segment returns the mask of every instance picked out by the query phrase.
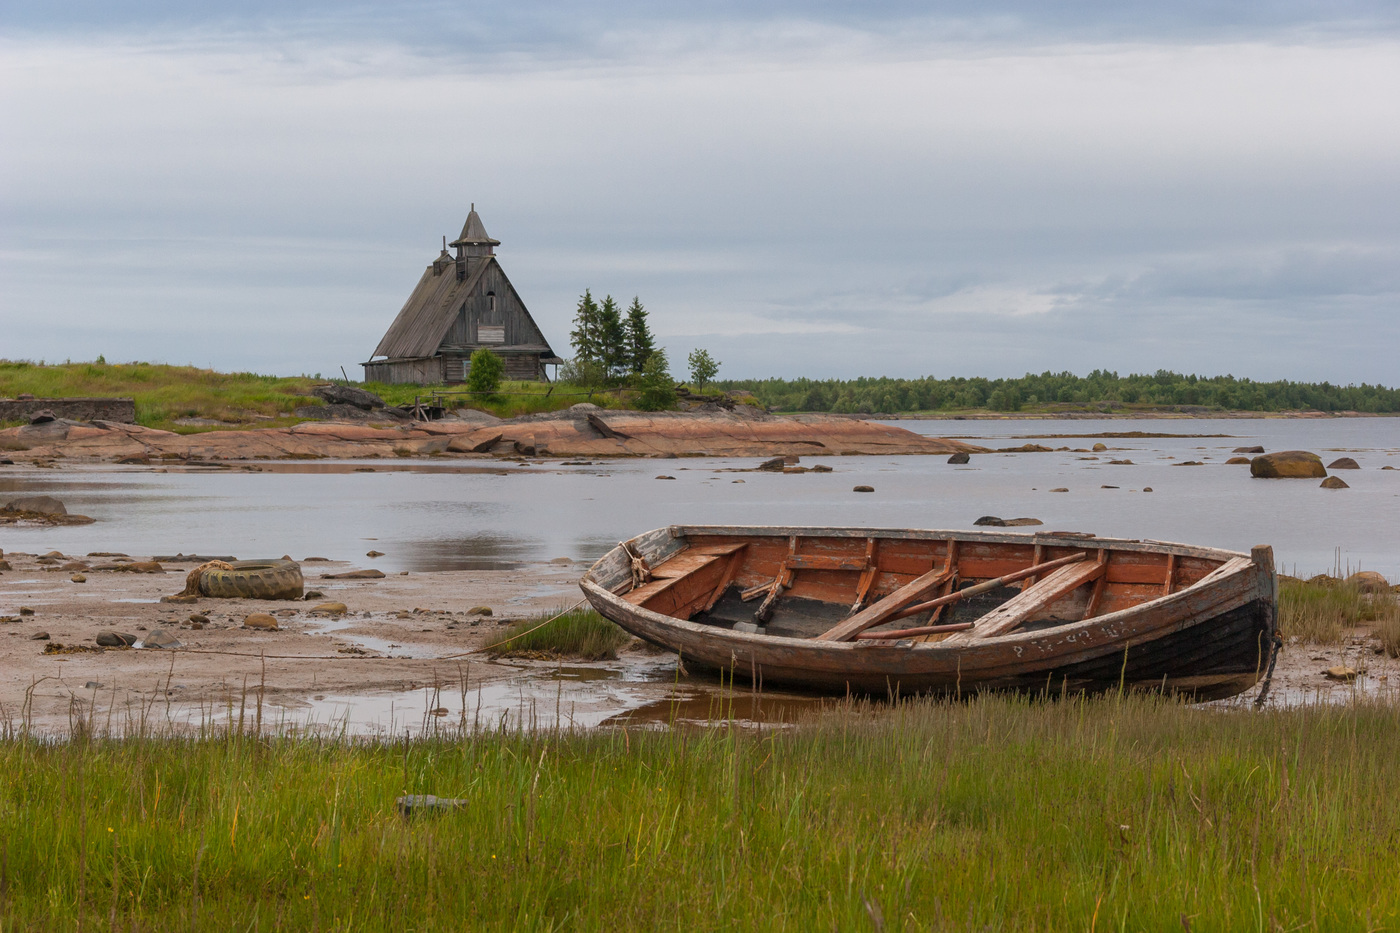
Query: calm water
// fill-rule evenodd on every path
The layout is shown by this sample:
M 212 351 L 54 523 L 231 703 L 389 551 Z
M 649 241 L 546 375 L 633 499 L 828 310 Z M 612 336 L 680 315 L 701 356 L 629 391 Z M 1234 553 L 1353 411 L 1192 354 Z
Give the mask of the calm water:
M 1040 518 L 1048 529 L 1170 540 L 1245 550 L 1269 542 L 1286 570 L 1307 574 L 1342 567 L 1373 569 L 1400 579 L 1400 418 L 1309 420 L 1053 421 L 900 421 L 899 426 L 927 434 L 958 436 L 990 448 L 1028 443 L 1087 448 L 1100 439 L 1110 452 L 975 455 L 968 467 L 949 466 L 942 457 L 803 457 L 803 465 L 827 463 L 834 473 L 796 475 L 725 471 L 756 466 L 757 459 L 629 460 L 570 467 L 551 463 L 480 470 L 481 464 L 422 464 L 423 473 L 400 469 L 407 464 L 366 461 L 378 472 L 333 472 L 321 462 L 277 465 L 262 473 L 231 471 L 152 473 L 119 466 L 50 470 L 0 466 L 0 501 L 22 493 L 46 493 L 63 499 L 70 510 L 99 519 L 93 526 L 0 530 L 0 549 L 25 551 L 230 554 L 243 558 L 283 555 L 360 560 L 370 547 L 387 553 L 373 564 L 387 571 L 503 567 L 564 556 L 589 562 L 622 538 L 669 523 L 814 524 L 965 529 L 981 515 Z M 1222 465 L 1234 447 L 1255 444 L 1274 450 L 1298 448 L 1357 459 L 1363 469 L 1339 472 L 1352 489 L 1320 490 L 1317 480 L 1252 480 L 1246 467 Z M 1066 435 L 1135 431 L 1230 435 L 1226 437 L 1072 438 Z M 1172 466 L 1183 460 L 1203 460 L 1203 467 Z M 856 484 L 872 485 L 873 494 L 852 493 Z M 1133 466 L 1109 466 L 1110 459 L 1133 459 Z

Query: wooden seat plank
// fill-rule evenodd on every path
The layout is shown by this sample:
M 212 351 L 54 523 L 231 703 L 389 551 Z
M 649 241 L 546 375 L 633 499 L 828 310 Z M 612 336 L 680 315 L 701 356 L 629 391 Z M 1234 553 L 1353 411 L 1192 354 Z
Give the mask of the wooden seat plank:
M 624 594 L 622 598 L 631 604 L 641 606 L 649 599 L 674 585 L 678 578 L 665 578 L 663 579 L 655 579 Z
M 652 579 L 674 578 L 688 575 L 720 559 L 717 555 L 700 554 L 690 551 L 682 553 L 651 570 Z
M 818 637 L 817 640 L 834 641 L 850 641 L 860 632 L 886 621 L 908 605 L 943 584 L 955 572 L 947 567 L 937 567 L 910 582 L 863 610 L 851 616 Z
M 972 629 L 948 639 L 944 643 L 967 641 L 999 635 L 1013 630 L 1056 601 L 1083 585 L 1104 576 L 1107 562 L 1100 561 L 1093 563 L 1070 564 L 1062 567 L 976 620 Z

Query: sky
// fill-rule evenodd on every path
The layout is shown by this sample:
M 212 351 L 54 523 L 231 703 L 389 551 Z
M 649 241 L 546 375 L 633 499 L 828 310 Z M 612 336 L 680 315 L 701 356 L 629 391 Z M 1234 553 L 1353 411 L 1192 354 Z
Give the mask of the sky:
M 1392 2 L 957 2 L 414 2 L 0 2 L 0 359 L 184 362 L 231 372 L 348 374 L 354 379 L 427 265 L 476 204 L 505 270 L 558 354 L 567 357 L 570 322 L 582 291 L 642 300 L 679 376 L 690 349 L 708 348 L 724 377 L 1009 376 L 1045 371 L 1181 372 L 1400 386 L 1400 8 Z

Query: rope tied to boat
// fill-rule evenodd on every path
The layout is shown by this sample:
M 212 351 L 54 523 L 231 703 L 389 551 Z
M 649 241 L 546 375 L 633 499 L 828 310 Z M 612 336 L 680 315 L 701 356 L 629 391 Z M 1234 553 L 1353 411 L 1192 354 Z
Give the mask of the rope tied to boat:
M 1278 655 L 1283 643 L 1282 637 L 1275 632 L 1271 639 L 1270 657 L 1260 690 L 1253 703 L 1255 710 L 1263 707 L 1267 699 Z
M 633 589 L 639 588 L 652 579 L 652 573 L 645 560 L 639 555 L 634 552 L 627 542 L 620 542 L 619 545 L 629 557 Z

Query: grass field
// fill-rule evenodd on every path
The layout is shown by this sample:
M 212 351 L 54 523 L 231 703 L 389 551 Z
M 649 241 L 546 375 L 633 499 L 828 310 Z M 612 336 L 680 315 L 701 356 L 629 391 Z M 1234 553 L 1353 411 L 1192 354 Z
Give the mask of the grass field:
M 803 728 L 760 733 L 731 728 L 579 734 L 493 734 L 381 744 L 210 735 L 203 739 L 0 741 L 0 927 L 4 929 L 576 930 L 1273 930 L 1386 929 L 1400 924 L 1400 886 L 1393 881 L 1400 822 L 1393 789 L 1400 780 L 1400 708 L 1365 705 L 1272 712 L 1198 709 L 1143 696 L 1043 702 L 1003 698 L 838 708 Z M 395 797 L 426 792 L 466 799 L 460 810 L 407 820 L 396 814 Z
M 0 360 L 0 397 L 14 397 L 27 392 L 37 397 L 134 397 L 138 424 L 190 434 L 218 427 L 178 425 L 175 419 L 196 418 L 226 422 L 226 428 L 282 426 L 303 420 L 291 415 L 295 408 L 320 402 L 310 395 L 312 386 L 329 381 L 317 378 L 264 376 L 250 373 L 223 373 L 186 366 L 145 363 L 80 363 L 48 364 Z M 573 386 L 523 382 L 504 382 L 499 395 L 488 398 L 454 395 L 460 406 L 486 410 L 503 417 L 564 409 L 585 399 L 606 408 L 625 407 L 625 401 L 617 393 L 590 392 Z M 442 386 L 363 384 L 364 388 L 381 396 L 389 406 L 411 404 L 416 395 L 426 397 Z

